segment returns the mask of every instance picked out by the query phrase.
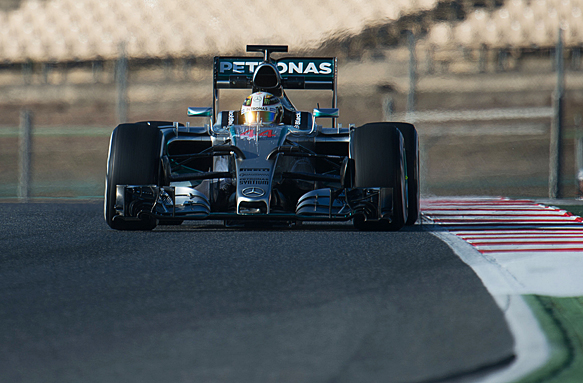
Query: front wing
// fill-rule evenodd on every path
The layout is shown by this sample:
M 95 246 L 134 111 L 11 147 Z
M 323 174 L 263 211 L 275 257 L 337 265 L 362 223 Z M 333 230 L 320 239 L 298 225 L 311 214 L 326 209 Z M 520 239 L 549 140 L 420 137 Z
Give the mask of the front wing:
M 205 194 L 193 188 L 174 186 L 138 185 L 117 185 L 116 190 L 115 216 L 113 220 L 138 220 L 153 217 L 157 219 L 169 221 L 176 220 L 194 220 L 217 219 L 302 221 L 348 221 L 358 214 L 365 214 L 368 220 L 389 219 L 392 211 L 392 189 L 333 189 L 329 188 L 313 190 L 306 193 L 298 200 L 295 211 L 291 212 L 283 212 L 273 211 L 267 214 L 263 213 L 251 214 L 237 214 L 233 212 L 212 212 L 211 203 Z

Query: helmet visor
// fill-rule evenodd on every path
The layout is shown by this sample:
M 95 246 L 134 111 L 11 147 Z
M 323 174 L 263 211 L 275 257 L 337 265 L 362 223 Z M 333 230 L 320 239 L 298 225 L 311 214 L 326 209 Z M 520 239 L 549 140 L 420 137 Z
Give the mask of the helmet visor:
M 259 123 L 266 124 L 270 124 L 274 122 L 276 118 L 277 112 L 263 111 L 250 111 L 245 114 L 245 124 Z

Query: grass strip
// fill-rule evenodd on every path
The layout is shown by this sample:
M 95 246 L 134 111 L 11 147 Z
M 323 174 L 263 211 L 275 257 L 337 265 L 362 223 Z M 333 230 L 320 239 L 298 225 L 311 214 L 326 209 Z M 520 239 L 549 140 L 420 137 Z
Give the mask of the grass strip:
M 579 216 L 583 216 L 583 205 L 560 205 L 555 207 L 565 210 L 572 213 L 573 214 Z
M 579 383 L 583 381 L 583 297 L 558 298 L 546 296 L 529 295 L 524 297 L 536 316 L 549 341 L 551 356 L 547 364 L 540 369 L 518 381 L 520 383 Z
M 583 297 L 560 298 L 556 297 L 530 295 L 524 297 L 536 316 L 548 339 L 550 346 L 551 357 L 546 365 L 532 374 L 520 380 L 519 383 L 579 383 L 583 381 Z M 557 207 L 578 216 L 583 216 L 583 205 L 558 205 Z

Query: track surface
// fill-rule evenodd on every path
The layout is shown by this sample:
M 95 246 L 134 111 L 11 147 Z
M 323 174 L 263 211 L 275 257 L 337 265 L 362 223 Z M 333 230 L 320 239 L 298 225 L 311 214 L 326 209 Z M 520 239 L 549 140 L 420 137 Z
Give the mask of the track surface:
M 422 382 L 470 376 L 466 373 L 501 364 L 512 357 L 513 343 L 502 314 L 475 274 L 435 237 L 418 226 L 396 233 L 362 233 L 347 225 L 315 225 L 283 230 L 231 230 L 207 223 L 192 223 L 177 227 L 161 227 L 150 233 L 112 231 L 104 224 L 99 203 L 72 203 L 64 204 L 0 204 L 0 382 Z

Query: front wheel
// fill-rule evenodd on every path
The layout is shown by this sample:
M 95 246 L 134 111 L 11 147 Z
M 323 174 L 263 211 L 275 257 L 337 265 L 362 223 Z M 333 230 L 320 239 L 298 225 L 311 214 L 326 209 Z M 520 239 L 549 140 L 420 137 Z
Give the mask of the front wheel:
M 398 130 L 403 136 L 404 142 L 406 161 L 407 195 L 407 203 L 408 207 L 406 225 L 414 225 L 419 218 L 420 208 L 420 176 L 419 139 L 417 131 L 413 124 L 401 122 L 377 122 L 366 124 L 366 126 L 377 126 L 385 129 L 394 128 Z
M 420 176 L 419 139 L 416 129 L 413 124 L 405 123 L 391 123 L 402 133 L 405 143 L 407 170 L 408 208 L 408 217 L 405 225 L 414 225 L 419 218 L 420 208 Z
M 373 124 L 367 124 L 355 129 L 351 138 L 351 155 L 354 160 L 354 188 L 370 188 L 379 189 L 379 198 L 384 206 L 391 206 L 390 221 L 384 218 L 379 220 L 368 219 L 360 214 L 352 220 L 356 228 L 362 230 L 383 230 L 396 231 L 401 229 L 407 221 L 408 205 L 407 178 L 407 164 L 403 136 L 399 130 L 388 124 L 377 123 Z M 379 211 L 379 215 L 385 212 Z
M 119 230 L 152 230 L 157 224 L 156 219 L 150 217 L 137 221 L 125 221 L 121 219 L 114 219 L 116 212 L 115 206 L 116 200 L 116 185 L 155 185 L 159 184 L 160 156 L 162 137 L 161 131 L 157 127 L 141 123 L 136 124 L 121 124 L 115 128 L 111 136 L 107 169 L 106 178 L 104 209 L 104 215 L 106 222 L 111 228 Z

